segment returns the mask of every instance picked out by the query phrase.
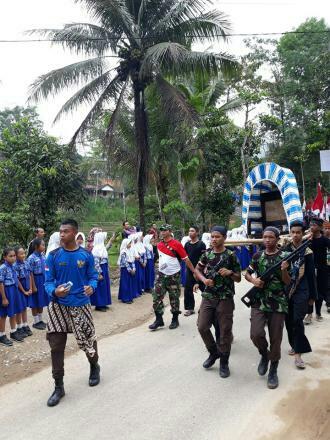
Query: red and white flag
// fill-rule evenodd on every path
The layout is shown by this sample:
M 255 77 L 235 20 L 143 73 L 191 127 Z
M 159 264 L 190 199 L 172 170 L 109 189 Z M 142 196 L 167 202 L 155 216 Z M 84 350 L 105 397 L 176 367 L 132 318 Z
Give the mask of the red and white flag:
M 321 214 L 324 209 L 324 203 L 322 194 L 321 187 L 320 183 L 318 183 L 317 191 L 317 195 L 312 205 L 312 209 L 313 213 L 317 215 Z

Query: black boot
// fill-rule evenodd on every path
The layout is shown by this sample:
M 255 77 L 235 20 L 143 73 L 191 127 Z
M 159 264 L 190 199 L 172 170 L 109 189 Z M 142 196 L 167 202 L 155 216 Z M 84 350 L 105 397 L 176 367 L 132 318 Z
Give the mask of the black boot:
M 216 351 L 214 352 L 210 352 L 210 354 L 208 358 L 204 361 L 203 366 L 206 369 L 208 369 L 212 367 L 216 361 L 220 356 L 218 352 Z
M 172 319 L 171 323 L 169 327 L 169 329 L 177 329 L 175 328 L 179 327 L 179 322 L 178 317 L 181 312 L 172 312 Z
M 229 355 L 227 354 L 220 354 L 220 363 L 219 374 L 221 378 L 226 378 L 230 376 L 229 363 Z
M 279 362 L 277 361 L 275 362 L 271 362 L 271 363 L 268 376 L 267 384 L 268 388 L 272 389 L 276 389 L 278 387 L 279 383 L 277 373 L 278 364 Z
M 93 387 L 99 384 L 100 382 L 100 366 L 98 363 L 94 363 L 93 365 L 91 362 L 90 367 L 89 386 Z
M 63 381 L 63 378 L 59 379 L 55 379 L 55 389 L 51 396 L 49 398 L 47 402 L 47 406 L 52 407 L 57 405 L 60 401 L 63 396 L 64 398 L 65 393 Z
M 268 363 L 269 365 L 268 357 L 268 353 L 264 353 L 266 354 L 262 354 L 258 367 L 258 373 L 260 376 L 264 376 L 267 373 L 268 369 Z
M 162 327 L 164 327 L 164 323 L 163 319 L 162 314 L 158 313 L 160 312 L 155 312 L 156 319 L 155 320 L 153 324 L 149 325 L 149 329 L 152 330 L 157 330 L 157 328 Z

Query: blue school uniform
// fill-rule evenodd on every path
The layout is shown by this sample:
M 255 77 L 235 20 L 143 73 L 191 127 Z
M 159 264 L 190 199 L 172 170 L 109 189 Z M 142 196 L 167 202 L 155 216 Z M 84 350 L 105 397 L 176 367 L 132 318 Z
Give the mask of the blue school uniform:
M 154 258 L 154 254 L 152 250 L 146 249 L 147 267 L 146 265 L 145 274 L 145 289 L 147 290 L 151 290 L 154 288 L 155 276 Z
M 131 272 L 135 270 L 135 263 L 128 261 L 126 253 L 123 253 L 120 260 L 120 282 L 118 295 L 118 299 L 125 303 L 132 301 L 136 297 L 135 292 L 136 294 L 136 287 L 135 282 L 136 274 L 132 275 Z
M 22 286 L 25 291 L 28 291 L 30 288 L 30 274 L 31 272 L 29 264 L 26 260 L 24 261 L 19 261 L 17 260 L 14 264 L 13 266 L 16 272 L 18 279 Z M 23 310 L 28 307 L 28 296 L 24 295 L 25 294 L 19 290 L 21 289 L 18 289 L 19 295 L 24 306 Z
M 138 254 L 140 255 L 140 259 L 138 263 L 136 265 L 138 266 L 137 271 L 138 280 L 140 287 L 141 294 L 144 291 L 145 287 L 145 276 L 146 268 L 142 265 L 147 263 L 146 253 L 141 253 L 143 254 Z
M 45 258 L 43 254 L 37 252 L 33 252 L 29 257 L 27 261 L 30 267 L 31 272 L 33 275 L 37 291 L 28 297 L 28 304 L 30 308 L 42 308 L 48 306 L 49 302 L 49 298 L 45 290 L 44 283 L 45 285 Z
M 45 289 L 51 301 L 55 301 L 62 305 L 72 307 L 81 307 L 90 303 L 90 297 L 85 294 L 84 286 L 91 286 L 95 292 L 97 285 L 98 274 L 95 268 L 93 255 L 85 249 L 81 247 L 73 251 L 66 250 L 61 247 L 49 253 L 46 263 L 46 278 Z M 59 286 L 69 282 L 70 280 L 73 284 L 68 294 L 64 297 L 59 297 L 55 296 L 55 289 Z
M 16 272 L 12 265 L 6 262 L 0 266 L 0 283 L 2 283 L 4 287 L 6 297 L 9 303 L 8 306 L 2 306 L 2 296 L 0 299 L 0 317 L 12 317 L 24 310 L 24 305 L 19 299 L 18 284 L 18 280 Z
M 109 274 L 108 259 L 104 258 L 94 257 L 95 267 L 97 271 L 99 276 L 101 275 L 104 279 L 98 279 L 98 283 L 95 292 L 91 295 L 90 300 L 92 305 L 98 307 L 105 307 L 112 304 L 111 298 L 110 281 Z

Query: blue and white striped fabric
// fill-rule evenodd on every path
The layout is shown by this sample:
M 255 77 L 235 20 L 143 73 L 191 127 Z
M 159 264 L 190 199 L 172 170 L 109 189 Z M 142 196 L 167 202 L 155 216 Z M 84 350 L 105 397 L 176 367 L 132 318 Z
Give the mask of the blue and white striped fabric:
M 281 194 L 283 202 L 283 206 L 286 214 L 288 225 L 297 220 L 302 221 L 303 217 L 302 209 L 296 180 L 294 175 L 290 169 L 283 168 L 274 163 L 264 163 L 255 167 L 250 173 L 245 184 L 243 196 L 243 202 L 242 213 L 243 225 L 247 227 L 248 220 L 251 220 L 251 230 L 257 232 L 262 232 L 262 223 L 258 220 L 262 217 L 261 209 L 260 194 L 270 192 L 278 189 Z

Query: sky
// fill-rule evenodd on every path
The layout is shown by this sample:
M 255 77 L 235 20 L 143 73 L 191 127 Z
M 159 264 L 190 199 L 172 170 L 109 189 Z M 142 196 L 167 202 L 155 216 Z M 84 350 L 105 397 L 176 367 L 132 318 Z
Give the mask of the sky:
M 26 105 L 29 92 L 29 87 L 37 77 L 54 69 L 79 61 L 83 58 L 57 46 L 51 47 L 48 42 L 30 43 L 0 43 L 0 111 L 7 107 L 22 106 Z M 252 33 L 283 32 L 292 30 L 310 17 L 324 18 L 330 23 L 330 13 L 329 2 L 325 0 L 232 0 L 223 1 L 214 0 L 214 7 L 225 13 L 231 21 L 231 33 Z M 27 30 L 37 28 L 61 28 L 63 24 L 75 22 L 92 22 L 86 10 L 81 4 L 71 0 L 18 0 L 9 2 L 1 0 L 0 5 L 0 40 L 33 38 L 22 34 Z M 57 137 L 64 142 L 69 141 L 88 109 L 81 107 L 72 115 L 66 116 L 57 123 L 53 124 L 54 118 L 63 103 L 74 93 L 76 89 L 70 89 L 60 95 L 37 104 L 37 109 L 48 133 Z M 243 37 L 232 37 L 229 43 L 212 45 L 209 41 L 195 49 L 219 49 L 240 57 L 244 52 Z

